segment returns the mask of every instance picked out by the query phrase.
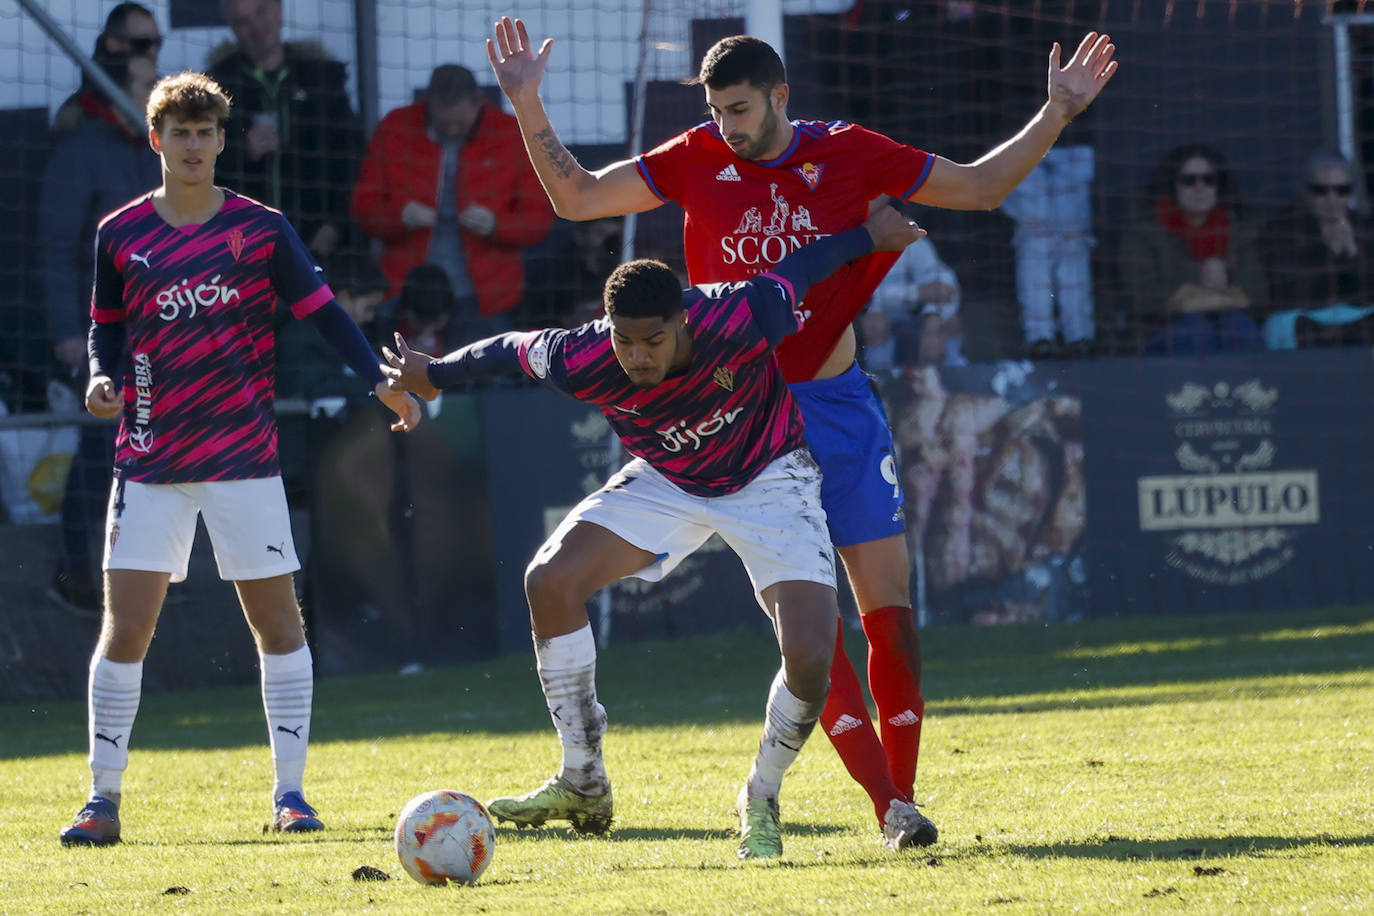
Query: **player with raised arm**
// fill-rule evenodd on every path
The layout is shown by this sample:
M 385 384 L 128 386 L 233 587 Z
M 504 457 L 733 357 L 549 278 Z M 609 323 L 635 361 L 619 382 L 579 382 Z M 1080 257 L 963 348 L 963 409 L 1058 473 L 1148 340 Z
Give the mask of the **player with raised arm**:
M 264 704 L 275 774 L 272 827 L 281 832 L 319 831 L 323 825 L 302 792 L 313 692 L 313 666 L 291 576 L 298 567 L 279 468 L 274 403 L 274 317 L 279 305 L 312 322 L 359 376 L 372 382 L 378 398 L 398 416 L 392 430 L 411 430 L 421 417 L 417 401 L 388 387 L 366 338 L 336 301 L 300 238 L 281 213 L 214 184 L 214 164 L 224 145 L 230 102 L 218 84 L 200 73 L 184 73 L 160 80 L 148 101 L 149 142 L 162 161 L 162 186 L 106 216 L 97 230 L 86 408 L 97 417 L 122 417 L 116 440 L 115 478 L 107 518 L 104 621 L 89 671 L 90 800 L 60 836 L 63 845 L 108 845 L 121 840 L 119 808 L 131 734 L 141 695 L 142 667 L 170 582 L 185 579 L 199 513 L 205 520 L 222 578 L 233 581 L 259 653 Z
M 543 544 L 527 568 L 525 579 L 539 678 L 563 751 L 561 772 L 527 796 L 498 798 L 488 804 L 493 816 L 524 826 L 566 819 L 578 833 L 606 833 L 612 818 L 612 791 L 600 750 L 607 719 L 595 692 L 595 643 L 584 603 L 599 590 L 624 576 L 658 581 L 716 532 L 740 557 L 777 637 L 783 662 L 771 686 L 759 752 L 737 802 L 741 823 L 740 858 L 772 858 L 783 852 L 777 799 L 784 771 L 795 758 L 824 706 L 838 610 L 817 466 L 804 445 L 801 416 L 773 356 L 774 346 L 803 322 L 797 305 L 809 288 L 846 262 L 876 250 L 897 251 L 925 233 L 887 206 L 861 226 L 806 246 L 747 281 L 681 289 L 674 273 L 659 261 L 639 260 L 620 265 L 604 286 L 605 317 L 576 328 L 505 334 L 472 344 L 437 360 L 409 348 L 398 335 L 396 353 L 384 349 L 394 386 L 428 398 L 477 376 L 521 371 L 582 401 L 597 404 L 633 459 L 601 488 L 577 505 Z
M 672 200 L 684 208 L 684 241 L 690 282 L 736 281 L 770 269 L 797 245 L 850 229 L 863 221 L 871 202 L 881 195 L 951 209 L 994 209 L 1042 159 L 1068 122 L 1092 101 L 1117 69 L 1110 37 L 1090 31 L 1064 67 L 1058 42 L 1049 53 L 1048 101 L 1016 135 L 973 162 L 961 165 L 846 122 L 790 121 L 786 113 L 789 92 L 783 63 L 768 43 L 743 35 L 720 40 L 706 54 L 694 82 L 703 85 L 711 118 L 646 153 L 591 173 L 577 162 L 555 133 L 537 92 L 554 42 L 546 38 L 536 54 L 523 21 L 502 18 L 487 45 L 491 64 L 521 126 L 529 156 L 559 216 L 577 221 L 640 212 Z M 807 441 L 824 474 L 823 495 L 832 541 L 845 565 L 869 644 L 868 681 L 882 724 L 882 741 L 874 730 L 859 681 L 837 630 L 831 691 L 820 720 L 850 774 L 868 793 L 890 849 L 934 843 L 937 827 L 914 806 L 914 784 L 923 713 L 920 645 L 910 606 L 910 575 L 902 496 L 887 419 L 872 383 L 857 365 L 853 322 L 894 260 L 894 254 L 875 254 L 851 263 L 811 290 L 800 307 L 807 317 L 803 330 L 777 348 L 778 360 L 805 417 Z

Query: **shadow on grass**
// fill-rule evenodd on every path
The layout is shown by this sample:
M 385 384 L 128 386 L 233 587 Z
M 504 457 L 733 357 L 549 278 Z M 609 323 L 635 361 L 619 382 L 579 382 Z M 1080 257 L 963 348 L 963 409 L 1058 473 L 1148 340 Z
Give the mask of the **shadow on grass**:
M 1100 684 L 1083 690 L 1081 695 L 1074 686 L 1074 694 L 1061 698 L 1010 699 L 1001 703 L 986 703 L 933 702 L 928 707 L 928 713 L 945 717 L 969 715 L 1016 714 L 1074 710 L 1089 710 L 1216 702 L 1237 697 L 1258 700 L 1293 696 L 1295 689 L 1290 685 L 1259 686 L 1248 685 L 1238 693 L 1204 687 L 1188 690 L 1170 690 L 1165 693 L 1126 696 L 1116 693 L 1099 693 L 1105 686 Z M 1367 677 L 1361 679 L 1366 686 L 1374 686 L 1374 670 L 1370 670 Z
M 1253 856 L 1271 852 L 1284 852 L 1313 846 L 1330 847 L 1374 847 L 1374 836 L 1339 836 L 1327 835 L 1288 837 L 1239 835 L 1183 838 L 1170 840 L 1141 840 L 1111 835 L 1100 841 L 1057 844 L 988 844 L 1002 851 L 1030 859 L 1083 858 L 1120 860 L 1183 861 Z
M 121 840 L 120 847 L 158 847 L 165 848 L 169 846 L 203 848 L 252 846 L 257 847 L 349 845 L 375 845 L 379 843 L 391 843 L 391 828 L 384 831 L 379 830 L 376 835 L 362 835 L 351 832 L 327 831 L 321 835 L 306 837 L 281 838 L 271 834 L 264 834 L 259 837 L 229 838 L 201 838 L 181 839 L 171 843 L 164 840 L 143 841 L 125 838 Z
M 992 628 L 932 628 L 922 632 L 925 694 L 932 715 L 957 715 L 1105 707 L 1206 700 L 1222 695 L 1214 683 L 1296 675 L 1333 676 L 1370 671 L 1374 663 L 1374 612 L 1367 606 L 1284 613 L 1102 619 L 1073 624 Z M 421 736 L 458 742 L 468 735 L 546 734 L 550 758 L 557 749 L 530 653 L 417 673 L 322 679 L 316 684 L 312 737 L 316 742 L 377 740 Z M 769 637 L 743 631 L 689 639 L 612 645 L 599 652 L 598 696 L 610 713 L 612 743 L 618 729 L 762 723 L 765 698 L 779 658 Z M 133 737 L 133 749 L 210 749 L 265 745 L 261 701 L 256 685 L 145 695 Z M 85 704 L 74 701 L 35 701 L 0 706 L 0 760 L 85 751 Z M 1122 697 L 1106 690 L 1196 684 L 1196 688 Z M 1248 696 L 1282 695 L 1285 686 L 1248 683 L 1240 687 Z M 849 632 L 846 646 L 861 670 L 865 651 L 861 633 Z M 1000 700 L 991 704 L 966 702 L 982 698 Z
M 644 842 L 737 840 L 738 832 L 732 829 L 615 827 L 605 836 L 579 836 L 566 826 L 547 826 L 523 829 L 501 824 L 498 828 L 498 838 L 533 841 L 560 840 L 575 842 Z M 783 822 L 782 829 L 784 837 L 827 836 L 846 833 L 848 828 L 830 824 L 790 824 Z

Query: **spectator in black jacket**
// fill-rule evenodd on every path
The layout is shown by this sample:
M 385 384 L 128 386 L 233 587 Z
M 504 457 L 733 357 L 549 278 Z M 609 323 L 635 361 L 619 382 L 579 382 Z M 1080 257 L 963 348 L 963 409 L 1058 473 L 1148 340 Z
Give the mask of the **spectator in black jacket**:
M 212 51 L 207 72 L 225 89 L 235 103 L 227 129 L 226 147 L 217 166 L 217 179 L 239 192 L 282 210 L 317 257 L 327 257 L 344 239 L 347 227 L 349 195 L 362 146 L 361 127 L 348 99 L 346 67 L 316 42 L 284 42 L 282 0 L 219 0 L 225 19 L 238 41 Z
M 1356 174 L 1348 161 L 1337 152 L 1314 153 L 1304 165 L 1298 197 L 1266 225 L 1260 241 L 1273 311 L 1264 324 L 1266 343 L 1272 350 L 1311 346 L 1368 345 L 1374 338 L 1374 226 L 1357 207 Z

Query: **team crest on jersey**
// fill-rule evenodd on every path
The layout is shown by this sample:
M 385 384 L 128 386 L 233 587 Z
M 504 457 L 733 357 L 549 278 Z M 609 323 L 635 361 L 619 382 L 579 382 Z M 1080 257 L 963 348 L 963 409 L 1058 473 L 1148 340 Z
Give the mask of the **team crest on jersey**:
M 808 161 L 798 167 L 794 167 L 793 171 L 806 182 L 809 188 L 814 191 L 819 183 L 824 168 L 824 164 L 816 164 Z
M 727 391 L 733 392 L 734 388 L 734 373 L 727 367 L 722 366 L 717 368 L 713 373 L 713 379 L 716 384 Z
M 244 245 L 244 237 L 242 231 L 235 229 L 229 233 L 227 243 L 236 262 L 238 261 L 242 252 Z

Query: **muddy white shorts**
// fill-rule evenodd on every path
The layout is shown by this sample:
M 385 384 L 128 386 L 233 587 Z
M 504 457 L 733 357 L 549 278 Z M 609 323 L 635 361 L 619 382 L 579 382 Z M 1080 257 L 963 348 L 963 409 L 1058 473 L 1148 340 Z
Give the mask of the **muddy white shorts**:
M 185 580 L 199 515 L 203 516 L 212 544 L 221 578 L 230 581 L 269 578 L 301 569 L 294 547 L 284 489 L 280 476 L 270 478 L 178 484 L 146 484 L 115 479 L 108 508 L 103 568 L 168 572 L 175 583 Z
M 658 582 L 716 532 L 741 559 L 757 594 L 777 582 L 800 580 L 835 586 L 835 569 L 824 512 L 820 502 L 820 472 L 809 452 L 803 447 L 773 461 L 752 482 L 731 495 L 704 498 L 685 493 L 642 459 L 631 460 L 600 489 L 574 507 L 549 540 L 555 541 L 580 520 L 606 528 L 628 542 L 657 556 L 657 561 L 634 574 L 635 578 Z

